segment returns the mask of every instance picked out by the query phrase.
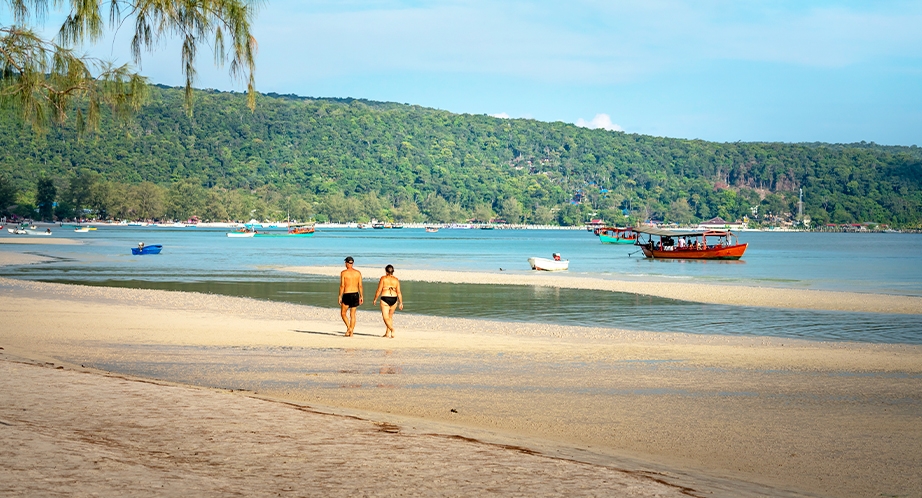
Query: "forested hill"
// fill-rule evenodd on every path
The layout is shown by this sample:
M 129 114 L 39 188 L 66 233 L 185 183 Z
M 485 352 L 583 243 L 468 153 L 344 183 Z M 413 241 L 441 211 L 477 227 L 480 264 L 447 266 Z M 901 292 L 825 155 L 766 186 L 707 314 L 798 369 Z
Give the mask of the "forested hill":
M 55 180 L 59 218 L 90 208 L 102 216 L 231 219 L 279 216 L 290 210 L 295 218 L 346 221 L 372 218 L 442 222 L 500 217 L 512 222 L 579 224 L 591 216 L 622 223 L 625 213 L 636 219 L 651 218 L 682 223 L 718 216 L 733 221 L 756 212 L 761 222 L 768 215 L 784 217 L 796 212 L 797 190 L 803 188 L 805 213 L 815 223 L 874 222 L 913 227 L 922 223 L 922 148 L 867 144 L 712 143 L 587 129 L 564 123 L 456 114 L 417 106 L 352 99 L 314 99 L 270 94 L 259 97 L 256 112 L 248 111 L 243 93 L 197 91 L 193 118 L 184 113 L 181 90 L 154 86 L 149 104 L 131 121 L 122 125 L 105 120 L 99 132 L 81 137 L 65 128 L 38 137 L 19 122 L 10 108 L 0 109 L 0 190 L 15 190 L 0 209 L 34 210 L 36 183 L 43 177 Z

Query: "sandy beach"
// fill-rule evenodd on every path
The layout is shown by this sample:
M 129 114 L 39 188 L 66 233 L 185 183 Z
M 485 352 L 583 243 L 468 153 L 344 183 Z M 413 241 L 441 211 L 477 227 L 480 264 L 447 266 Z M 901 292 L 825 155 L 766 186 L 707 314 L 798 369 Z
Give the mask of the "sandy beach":
M 804 341 L 777 338 L 655 333 L 602 328 L 517 323 L 397 314 L 395 339 L 384 339 L 379 312 L 363 306 L 354 338 L 345 338 L 337 310 L 206 294 L 78 286 L 0 279 L 0 301 L 4 324 L 0 332 L 0 430 L 9 444 L 0 449 L 0 477 L 14 494 L 126 494 L 179 494 L 188 489 L 210 494 L 432 495 L 803 496 L 922 496 L 922 346 Z M 43 256 L 0 250 L 0 265 L 41 263 Z M 402 278 L 448 279 L 454 276 L 401 273 Z

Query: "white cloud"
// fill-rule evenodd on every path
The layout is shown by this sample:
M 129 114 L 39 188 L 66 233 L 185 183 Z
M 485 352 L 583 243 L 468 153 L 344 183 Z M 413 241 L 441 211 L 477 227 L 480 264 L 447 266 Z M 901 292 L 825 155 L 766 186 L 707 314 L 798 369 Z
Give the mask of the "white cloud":
M 576 126 L 592 129 L 604 129 L 610 131 L 624 131 L 621 126 L 612 122 L 611 117 L 607 114 L 601 113 L 596 115 L 593 119 L 588 122 L 582 118 L 580 118 L 575 122 Z
M 510 115 L 504 112 L 500 112 L 502 113 L 490 114 L 489 115 L 489 116 L 502 119 L 511 119 Z

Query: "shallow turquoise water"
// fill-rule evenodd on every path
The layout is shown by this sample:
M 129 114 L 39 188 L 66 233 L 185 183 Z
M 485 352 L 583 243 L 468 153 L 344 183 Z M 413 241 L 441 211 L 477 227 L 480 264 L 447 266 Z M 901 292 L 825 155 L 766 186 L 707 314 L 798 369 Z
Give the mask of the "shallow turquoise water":
M 196 228 L 103 228 L 84 235 L 58 229 L 54 236 L 86 239 L 86 246 L 30 246 L 32 252 L 58 258 L 54 263 L 0 269 L 0 276 L 48 281 L 146 288 L 188 290 L 335 307 L 337 283 L 334 279 L 291 274 L 271 269 L 280 266 L 340 266 L 345 255 L 352 255 L 369 279 L 365 291 L 372 293 L 378 269 L 389 263 L 402 268 L 529 272 L 527 258 L 559 252 L 572 262 L 570 272 L 604 278 L 692 281 L 914 295 L 922 295 L 922 236 L 905 234 L 743 233 L 741 239 L 751 246 L 740 262 L 649 261 L 638 257 L 633 246 L 602 245 L 589 231 L 493 230 L 443 230 L 431 235 L 420 229 L 384 230 L 320 230 L 313 238 L 226 238 L 223 230 Z M 618 293 L 516 286 L 437 284 L 404 282 L 406 312 L 437 315 L 693 333 L 762 335 L 823 340 L 851 340 L 873 342 L 922 343 L 922 315 L 899 315 L 757 308 L 699 304 Z M 140 241 L 165 245 L 159 256 L 132 256 L 129 249 Z

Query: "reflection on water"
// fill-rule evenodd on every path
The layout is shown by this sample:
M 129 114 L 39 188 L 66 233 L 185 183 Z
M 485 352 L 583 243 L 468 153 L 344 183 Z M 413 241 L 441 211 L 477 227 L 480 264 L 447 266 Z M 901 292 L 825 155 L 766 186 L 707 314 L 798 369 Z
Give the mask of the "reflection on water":
M 487 319 L 504 321 L 545 323 L 653 331 L 727 335 L 772 336 L 819 340 L 922 344 L 922 315 L 875 314 L 730 306 L 696 303 L 625 293 L 529 286 L 431 283 L 426 282 L 402 282 L 406 312 L 425 315 Z M 183 291 L 253 298 L 337 309 L 338 280 L 326 277 L 306 276 L 297 280 L 172 282 L 166 281 L 41 279 L 46 281 L 101 286 Z M 372 283 L 366 283 L 366 294 L 372 295 Z M 369 299 L 364 309 L 373 309 Z

